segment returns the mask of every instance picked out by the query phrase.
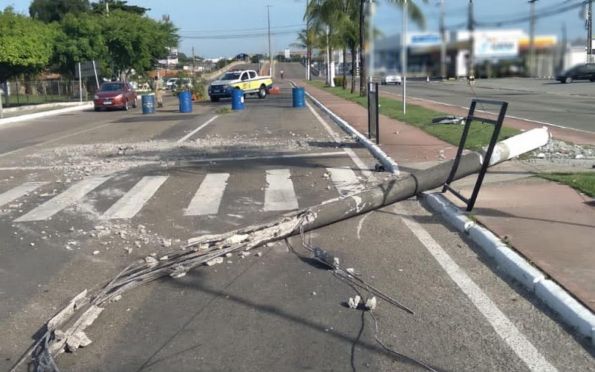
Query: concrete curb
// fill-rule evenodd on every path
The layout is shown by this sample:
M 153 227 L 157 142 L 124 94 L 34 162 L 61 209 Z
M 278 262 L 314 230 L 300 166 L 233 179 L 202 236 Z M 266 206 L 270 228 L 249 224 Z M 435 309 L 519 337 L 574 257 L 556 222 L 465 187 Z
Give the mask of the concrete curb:
M 525 259 L 509 247 L 490 231 L 472 221 L 465 215 L 452 203 L 439 193 L 422 193 L 423 201 L 435 212 L 441 215 L 454 227 L 460 232 L 466 234 L 473 241 L 490 257 L 496 261 L 500 269 L 523 285 L 526 289 L 533 293 L 551 309 L 559 315 L 565 323 L 574 328 L 582 335 L 591 339 L 591 345 L 595 348 L 595 315 L 556 283 L 548 278 L 545 274 L 533 266 Z
M 310 100 L 327 114 L 347 133 L 355 137 L 358 142 L 368 149 L 372 155 L 382 163 L 386 171 L 398 175 L 400 172 L 397 163 L 375 144 L 354 128 L 351 125 L 336 114 L 315 98 L 305 90 L 305 93 Z M 294 82 L 291 82 L 292 86 L 296 86 Z
M 6 124 L 13 123 L 30 120 L 57 115 L 65 113 L 77 111 L 81 111 L 85 109 L 89 109 L 93 107 L 93 102 L 88 102 L 83 104 L 79 104 L 75 106 L 52 110 L 29 114 L 27 114 L 6 118 L 0 120 L 0 126 Z
M 44 109 L 58 107 L 71 107 L 76 106 L 82 104 L 78 102 L 58 102 L 42 104 L 34 105 L 28 105 L 16 107 L 8 108 L 4 108 L 3 111 L 5 113 L 11 113 L 39 109 Z

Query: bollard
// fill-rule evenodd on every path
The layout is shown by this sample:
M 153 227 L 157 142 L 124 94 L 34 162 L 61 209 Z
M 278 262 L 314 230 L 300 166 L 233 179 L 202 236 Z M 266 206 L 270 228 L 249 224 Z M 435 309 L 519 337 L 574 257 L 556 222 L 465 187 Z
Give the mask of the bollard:
M 192 112 L 192 96 L 190 91 L 186 90 L 182 91 L 180 91 L 178 95 L 179 103 L 179 111 L 182 113 L 187 113 Z
M 232 110 L 242 110 L 245 108 L 244 101 L 244 91 L 238 88 L 234 88 L 231 93 L 232 99 Z
M 305 107 L 305 92 L 303 87 L 293 87 L 292 89 L 293 105 L 294 108 L 301 108 Z
M 142 110 L 143 114 L 148 114 L 155 113 L 155 95 L 153 94 L 144 94 L 146 95 L 142 95 Z

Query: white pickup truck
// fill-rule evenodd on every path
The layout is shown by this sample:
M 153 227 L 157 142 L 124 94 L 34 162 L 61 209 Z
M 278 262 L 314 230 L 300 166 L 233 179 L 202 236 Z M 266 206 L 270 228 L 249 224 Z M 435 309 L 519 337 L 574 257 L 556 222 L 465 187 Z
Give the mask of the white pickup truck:
M 212 102 L 217 102 L 220 98 L 231 97 L 232 89 L 238 88 L 243 90 L 245 94 L 256 94 L 261 99 L 266 97 L 270 88 L 272 87 L 272 80 L 270 76 L 260 76 L 253 70 L 236 70 L 227 72 L 220 78 L 209 85 L 208 92 L 210 98 Z

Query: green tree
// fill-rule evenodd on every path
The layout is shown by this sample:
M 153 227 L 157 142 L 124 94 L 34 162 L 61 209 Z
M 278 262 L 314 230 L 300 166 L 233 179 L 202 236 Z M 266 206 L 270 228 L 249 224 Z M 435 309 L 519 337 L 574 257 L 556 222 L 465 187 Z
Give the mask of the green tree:
M 52 55 L 54 42 L 57 32 L 56 28 L 42 23 L 25 16 L 13 13 L 12 8 L 7 8 L 3 11 L 0 11 L 0 82 L 5 81 L 12 77 L 22 74 L 33 74 L 42 70 L 48 63 Z
M 168 54 L 167 48 L 176 46 L 178 42 L 177 28 L 168 20 L 157 21 L 147 17 L 125 11 L 117 10 L 110 13 L 109 17 L 102 17 L 103 23 L 103 34 L 108 51 L 113 74 L 118 75 L 122 73 L 127 74 L 133 69 L 139 74 L 152 68 L 156 60 Z
M 78 62 L 82 62 L 90 60 L 95 60 L 101 66 L 105 66 L 108 59 L 108 51 L 106 44 L 102 26 L 101 18 L 91 14 L 83 14 L 77 15 L 71 14 L 67 14 L 62 21 L 60 25 L 61 30 L 56 37 L 55 52 L 52 61 L 59 72 L 73 76 Z
M 71 13 L 77 14 L 86 12 L 90 10 L 90 5 L 88 0 L 33 0 L 29 8 L 29 13 L 32 18 L 48 23 L 62 20 L 66 14 Z
M 108 9 L 111 13 L 111 11 L 120 10 L 133 13 L 140 15 L 144 15 L 151 9 L 133 5 L 127 5 L 128 1 L 116 0 L 101 0 L 91 4 L 92 10 L 96 13 L 107 13 Z

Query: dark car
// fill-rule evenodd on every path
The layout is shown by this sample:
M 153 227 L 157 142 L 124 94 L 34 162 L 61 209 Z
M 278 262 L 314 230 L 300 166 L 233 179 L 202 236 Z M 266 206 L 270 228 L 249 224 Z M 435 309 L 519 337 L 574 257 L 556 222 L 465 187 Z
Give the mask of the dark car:
M 595 82 L 595 64 L 590 63 L 588 64 L 583 64 L 575 66 L 565 71 L 557 76 L 556 79 L 562 83 L 570 83 L 575 80 L 590 80 L 591 82 Z
M 101 85 L 100 90 L 94 95 L 94 108 L 96 112 L 102 109 L 119 109 L 128 110 L 130 107 L 137 108 L 137 95 L 134 89 L 129 83 L 116 81 L 117 82 L 107 82 Z

